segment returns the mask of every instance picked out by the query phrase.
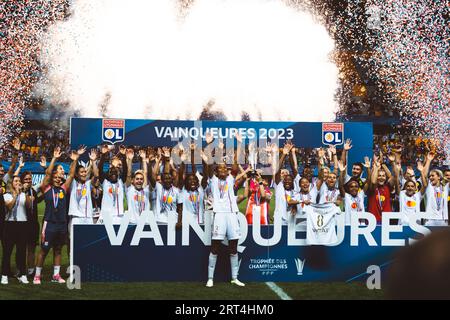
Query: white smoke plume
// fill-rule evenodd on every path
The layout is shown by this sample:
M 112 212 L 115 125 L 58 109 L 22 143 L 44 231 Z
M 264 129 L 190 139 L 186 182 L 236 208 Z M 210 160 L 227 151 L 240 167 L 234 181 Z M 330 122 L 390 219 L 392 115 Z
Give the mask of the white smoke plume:
M 206 104 L 214 100 L 213 110 L 223 111 L 228 120 L 239 120 L 244 110 L 255 120 L 333 121 L 337 105 L 334 98 L 338 85 L 338 69 L 329 59 L 335 44 L 324 27 L 317 23 L 310 14 L 289 7 L 280 0 L 195 0 L 183 15 L 178 1 L 158 0 L 72 0 L 71 17 L 52 26 L 43 40 L 43 53 L 41 59 L 46 71 L 36 91 L 56 104 L 66 103 L 82 112 L 83 116 L 100 116 L 102 107 L 107 106 L 107 115 L 113 117 L 167 119 L 197 119 Z

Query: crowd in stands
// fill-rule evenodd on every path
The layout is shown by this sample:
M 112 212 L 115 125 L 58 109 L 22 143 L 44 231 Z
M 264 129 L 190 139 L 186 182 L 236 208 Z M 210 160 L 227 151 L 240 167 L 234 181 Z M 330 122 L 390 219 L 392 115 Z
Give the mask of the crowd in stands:
M 70 162 L 68 156 L 70 149 L 68 131 L 60 130 L 26 130 L 21 133 L 20 139 L 21 141 L 21 155 L 25 162 L 40 161 L 41 157 L 51 158 L 53 148 L 57 146 L 64 152 L 60 160 L 64 162 Z M 429 152 L 436 153 L 437 142 L 433 139 L 423 138 L 418 136 L 404 135 L 397 133 L 386 133 L 373 136 L 374 152 L 382 152 L 386 154 L 390 153 L 398 144 L 403 146 L 401 153 L 402 165 L 413 165 L 422 158 Z M 298 158 L 301 163 L 313 165 L 317 165 L 316 149 L 308 148 L 303 148 L 298 150 Z M 13 152 L 9 149 L 5 149 L 2 158 L 6 161 L 11 161 Z M 440 158 L 436 158 L 433 164 L 438 166 Z
M 69 139 L 69 135 L 68 131 L 60 130 L 55 131 L 51 130 L 26 130 L 21 133 L 19 138 L 21 142 L 21 148 L 19 152 L 25 162 L 40 161 L 41 157 L 51 158 L 54 147 L 60 147 L 64 152 L 60 160 L 64 162 L 70 161 L 68 156 L 70 150 Z M 2 157 L 4 161 L 11 161 L 13 156 L 13 152 L 10 148 L 6 148 Z

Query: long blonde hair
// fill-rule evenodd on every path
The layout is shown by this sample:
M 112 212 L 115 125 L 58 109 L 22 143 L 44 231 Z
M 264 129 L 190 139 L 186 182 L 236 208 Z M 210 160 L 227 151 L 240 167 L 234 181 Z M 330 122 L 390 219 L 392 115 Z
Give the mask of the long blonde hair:
M 444 186 L 445 185 L 444 180 L 444 176 L 442 171 L 438 169 L 432 169 L 434 170 L 430 170 L 430 174 L 434 172 L 435 173 L 439 176 L 440 182 L 438 183 L 442 186 Z

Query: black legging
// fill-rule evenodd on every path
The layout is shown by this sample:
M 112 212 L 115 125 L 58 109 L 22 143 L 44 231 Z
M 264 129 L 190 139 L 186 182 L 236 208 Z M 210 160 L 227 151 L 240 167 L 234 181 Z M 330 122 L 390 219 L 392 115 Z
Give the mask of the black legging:
M 19 276 L 26 275 L 26 246 L 27 238 L 28 226 L 27 222 L 13 222 L 7 221 L 4 226 L 2 244 L 3 251 L 2 264 L 2 275 L 11 275 L 11 268 L 10 263 L 12 252 L 15 245 L 16 247 L 16 265 L 19 272 Z

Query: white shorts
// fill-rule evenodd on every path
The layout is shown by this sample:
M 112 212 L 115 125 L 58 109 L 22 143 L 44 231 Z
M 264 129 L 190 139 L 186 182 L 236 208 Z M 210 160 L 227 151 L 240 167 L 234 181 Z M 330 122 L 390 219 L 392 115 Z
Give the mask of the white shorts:
M 212 240 L 224 240 L 226 236 L 228 240 L 238 240 L 241 236 L 239 221 L 236 213 L 228 212 L 220 212 L 215 214 L 213 220 L 213 225 Z

